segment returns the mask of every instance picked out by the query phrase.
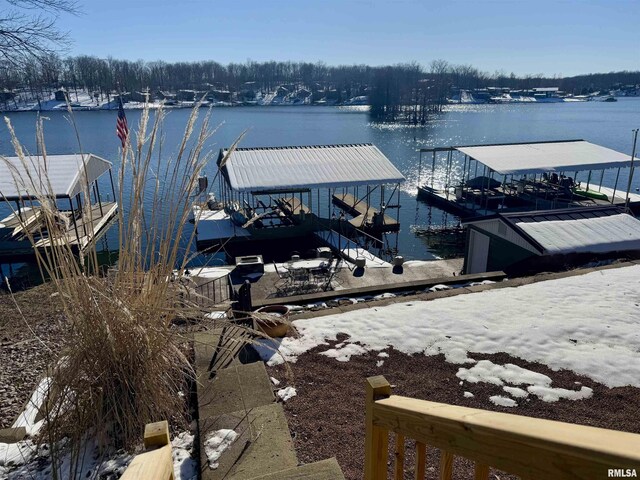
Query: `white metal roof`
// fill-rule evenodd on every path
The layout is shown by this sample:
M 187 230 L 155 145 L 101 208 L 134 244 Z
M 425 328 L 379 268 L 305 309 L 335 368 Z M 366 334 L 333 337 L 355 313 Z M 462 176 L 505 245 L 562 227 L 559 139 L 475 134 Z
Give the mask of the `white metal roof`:
M 81 192 L 84 184 L 85 169 L 82 162 L 83 155 L 77 154 L 70 155 L 50 155 L 25 157 L 24 162 L 18 157 L 0 157 L 0 199 L 4 197 L 8 200 L 33 197 L 40 195 L 59 197 L 72 197 Z M 111 163 L 93 154 L 84 154 L 88 183 L 90 184 L 111 168 Z
M 459 151 L 480 162 L 499 174 L 525 174 L 551 172 L 570 172 L 590 170 L 597 170 L 630 166 L 632 156 L 582 140 L 574 141 L 530 143 L 480 146 L 454 147 Z
M 378 148 L 370 144 L 315 146 L 235 149 L 224 167 L 231 188 L 237 191 L 259 191 L 283 189 L 337 187 L 364 185 L 373 185 L 404 182 L 405 178 Z
M 640 221 L 627 213 L 597 217 L 542 221 L 538 222 L 516 222 L 515 224 L 543 247 L 546 253 L 553 254 L 563 254 L 577 252 L 589 252 L 598 253 L 633 250 L 640 250 Z

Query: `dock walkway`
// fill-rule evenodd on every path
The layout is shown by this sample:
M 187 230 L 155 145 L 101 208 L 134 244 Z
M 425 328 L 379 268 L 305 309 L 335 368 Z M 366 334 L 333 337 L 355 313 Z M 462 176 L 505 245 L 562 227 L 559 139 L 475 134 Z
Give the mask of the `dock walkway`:
M 379 210 L 371 206 L 363 199 L 359 200 L 351 194 L 343 193 L 343 194 L 333 194 L 333 202 L 341 209 L 355 217 L 348 222 L 353 226 L 359 229 L 370 228 L 385 231 L 390 231 L 399 229 L 399 222 L 386 214 L 383 215 L 381 224 L 374 223 L 374 215 L 379 214 Z
M 284 198 L 277 199 L 276 202 L 281 209 L 286 213 L 290 215 L 298 215 L 304 212 L 306 214 L 312 213 L 310 209 L 296 197 L 282 197 Z

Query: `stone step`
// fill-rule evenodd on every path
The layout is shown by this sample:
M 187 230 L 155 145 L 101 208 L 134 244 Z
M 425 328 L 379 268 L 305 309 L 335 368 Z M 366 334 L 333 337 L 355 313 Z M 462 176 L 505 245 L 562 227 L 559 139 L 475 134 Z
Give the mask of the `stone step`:
M 202 372 L 209 371 L 213 378 L 219 369 L 225 368 L 233 364 L 246 363 L 257 360 L 248 356 L 254 352 L 250 347 L 253 336 L 245 328 L 231 324 L 225 327 L 215 329 L 210 332 L 199 332 L 194 334 L 195 366 Z
M 297 466 L 298 462 L 283 408 L 280 404 L 272 404 L 225 414 L 214 418 L 200 418 L 200 443 L 202 480 L 244 480 L 263 475 L 290 469 Z M 211 434 L 222 429 L 234 430 L 238 435 L 235 441 L 225 450 L 217 461 L 218 465 L 216 469 L 210 468 L 204 444 Z
M 335 457 L 330 459 L 308 464 L 293 468 L 252 478 L 251 480 L 344 480 L 345 478 L 342 471 Z
M 211 380 L 207 372 L 201 373 L 197 370 L 198 377 L 197 386 L 199 418 L 215 417 L 222 414 L 247 410 L 272 403 L 275 401 L 272 385 L 263 362 L 257 362 L 244 365 L 235 365 L 218 371 L 216 377 Z

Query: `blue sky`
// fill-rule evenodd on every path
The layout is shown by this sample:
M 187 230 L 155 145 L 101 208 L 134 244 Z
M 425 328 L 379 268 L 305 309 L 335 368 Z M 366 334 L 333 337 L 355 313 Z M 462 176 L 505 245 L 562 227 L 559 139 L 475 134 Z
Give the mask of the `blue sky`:
M 116 0 L 102 1 L 78 0 L 85 13 L 77 17 L 65 15 L 59 19 L 61 28 L 69 31 L 74 43 L 69 53 L 147 60 L 188 61 L 211 59 L 221 63 L 271 60 L 322 61 L 328 64 L 361 64 L 378 65 L 414 61 L 427 65 L 432 60 L 441 58 L 457 64 L 469 64 L 488 72 L 502 70 L 520 75 L 540 73 L 567 76 L 582 73 L 640 69 L 640 0 L 493 1 L 367 0 L 300 0 L 295 2 L 280 0 L 183 0 L 179 2 L 156 0 Z

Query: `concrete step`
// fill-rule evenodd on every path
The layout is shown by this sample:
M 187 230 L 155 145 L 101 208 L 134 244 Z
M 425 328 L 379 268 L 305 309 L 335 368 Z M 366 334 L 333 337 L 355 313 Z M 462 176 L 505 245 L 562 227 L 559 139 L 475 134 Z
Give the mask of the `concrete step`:
M 253 337 L 251 333 L 245 328 L 231 324 L 230 325 L 207 332 L 199 332 L 194 334 L 195 365 L 202 372 L 208 370 L 213 378 L 218 370 L 222 369 L 234 364 L 248 363 L 256 360 L 253 350 L 250 346 Z M 254 354 L 254 358 L 250 358 L 250 354 Z
M 297 467 L 298 462 L 282 405 L 273 403 L 269 405 L 257 407 L 247 411 L 243 410 L 222 415 L 215 418 L 200 418 L 200 443 L 202 480 L 244 480 Z M 218 460 L 218 466 L 215 470 L 210 468 L 204 444 L 212 433 L 222 429 L 232 429 L 239 435 L 232 445 L 225 450 Z M 287 478 L 275 476 L 274 478 Z
M 224 414 L 239 411 L 243 411 L 275 402 L 272 385 L 263 362 L 256 362 L 251 364 L 241 365 L 235 365 L 218 371 L 214 379 L 210 380 L 206 371 L 202 374 L 197 370 L 198 377 L 197 388 L 199 411 L 199 418 L 215 417 Z
M 249 480 L 344 480 L 345 478 L 342 471 L 335 457 L 329 459 L 285 470 L 256 477 Z

